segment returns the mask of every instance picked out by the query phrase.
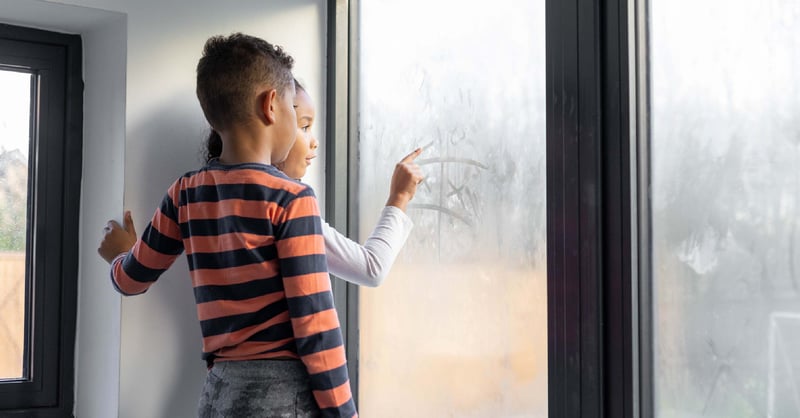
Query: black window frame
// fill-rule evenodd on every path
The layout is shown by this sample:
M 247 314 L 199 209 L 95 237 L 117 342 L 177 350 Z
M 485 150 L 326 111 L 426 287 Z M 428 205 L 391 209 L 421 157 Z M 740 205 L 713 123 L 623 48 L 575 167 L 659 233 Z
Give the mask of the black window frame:
M 326 221 L 333 227 L 350 238 L 358 237 L 358 212 L 357 197 L 358 155 L 357 118 L 356 111 L 358 92 L 354 69 L 358 68 L 357 55 L 357 26 L 350 23 L 357 21 L 358 0 L 327 0 L 327 43 L 326 146 Z M 359 287 L 333 276 L 332 288 L 343 335 L 354 401 L 358 406 L 359 368 Z
M 645 0 L 547 0 L 546 32 L 547 98 L 548 299 L 549 417 L 653 417 L 648 334 L 651 308 L 647 298 L 649 276 L 646 263 L 647 205 L 647 130 L 642 123 L 647 118 L 646 5 Z
M 0 67 L 33 74 L 32 124 L 29 169 L 28 235 L 26 249 L 26 288 L 27 295 L 26 352 L 30 353 L 26 366 L 30 371 L 26 379 L 0 381 L 0 415 L 35 417 L 73 417 L 74 393 L 74 363 L 77 307 L 79 214 L 82 165 L 83 84 L 82 77 L 82 42 L 80 36 L 52 32 L 4 24 L 0 24 Z
M 546 144 L 547 176 L 548 408 L 550 417 L 653 417 L 652 398 L 648 240 L 648 101 L 646 0 L 546 0 Z M 358 133 L 357 114 L 358 0 L 328 0 L 327 115 L 326 159 L 327 217 L 332 226 L 357 238 L 357 213 Z M 334 280 L 334 294 L 345 336 L 352 386 L 358 399 L 358 286 Z

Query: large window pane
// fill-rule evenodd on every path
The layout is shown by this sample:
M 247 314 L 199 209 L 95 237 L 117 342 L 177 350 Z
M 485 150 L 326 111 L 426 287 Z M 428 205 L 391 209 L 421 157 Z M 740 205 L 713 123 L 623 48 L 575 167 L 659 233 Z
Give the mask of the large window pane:
M 800 417 L 800 205 L 800 3 L 795 0 L 734 1 L 690 0 L 651 0 L 652 147 L 652 225 L 653 231 L 655 398 L 658 417 Z
M 386 197 L 394 163 L 417 146 L 427 146 L 418 161 L 427 176 L 408 211 L 416 226 L 392 273 L 380 288 L 360 290 L 360 413 L 370 417 L 547 417 L 547 347 L 545 243 L 545 131 L 544 0 L 457 1 L 394 1 L 362 0 L 359 13 L 359 155 L 359 227 L 363 239 L 371 231 Z
M 0 379 L 18 379 L 24 377 L 26 300 L 25 272 L 27 216 L 29 130 L 30 124 L 31 74 L 0 70 L 0 154 Z

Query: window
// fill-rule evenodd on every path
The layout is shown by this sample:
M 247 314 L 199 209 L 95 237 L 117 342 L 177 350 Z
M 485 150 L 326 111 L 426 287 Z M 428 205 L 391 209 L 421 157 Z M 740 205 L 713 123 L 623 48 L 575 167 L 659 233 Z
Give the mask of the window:
M 359 298 L 359 386 L 360 412 L 366 416 L 465 417 L 547 417 L 547 309 L 546 266 L 544 1 L 506 0 L 492 2 L 489 8 L 484 1 L 404 1 L 361 0 L 358 4 L 358 98 L 358 228 L 363 241 L 370 233 L 386 199 L 394 163 L 419 145 L 426 148 L 417 161 L 427 176 L 407 210 L 416 226 L 384 285 L 377 289 L 362 289 Z M 398 407 L 396 399 L 403 399 L 404 407 Z
M 654 408 L 656 416 L 800 417 L 800 246 L 800 79 L 800 8 L 795 0 L 768 0 L 756 3 L 743 2 L 651 0 L 650 25 L 651 92 L 651 185 Z
M 0 278 L 0 360 L 0 380 L 21 379 L 28 377 L 26 351 L 26 322 L 30 319 L 26 309 L 26 243 L 28 195 L 28 173 L 31 101 L 33 81 L 31 74 L 0 69 L 0 87 L 5 93 L 0 99 Z
M 795 1 L 735 2 L 644 0 L 571 0 L 546 2 L 544 20 L 546 171 L 547 415 L 557 417 L 799 416 L 800 412 L 800 309 L 798 210 L 800 206 L 800 81 L 800 9 Z M 515 22 L 529 4 L 505 13 L 508 24 L 490 34 L 481 30 L 506 3 L 484 4 L 479 20 L 471 20 L 470 6 L 462 2 L 443 11 L 431 4 L 403 7 L 365 1 L 329 1 L 337 38 L 331 125 L 339 154 L 349 157 L 334 185 L 347 194 L 345 222 L 352 232 L 370 227 L 383 176 L 380 167 L 402 148 L 431 143 L 435 159 L 454 151 L 457 162 L 482 153 L 447 126 L 470 112 L 445 113 L 443 104 L 457 103 L 490 83 L 501 98 L 492 111 L 515 101 L 494 61 L 459 61 L 460 40 L 497 35 L 508 41 L 514 31 L 525 31 L 529 44 L 517 49 L 523 55 L 535 49 L 535 19 L 524 26 Z M 413 202 L 419 205 L 439 204 L 441 215 L 416 214 L 416 233 L 385 289 L 345 292 L 349 355 L 357 362 L 362 411 L 378 411 L 380 393 L 372 392 L 373 370 L 388 371 L 410 386 L 419 363 L 435 370 L 458 355 L 446 344 L 436 347 L 444 355 L 437 361 L 421 361 L 432 341 L 415 342 L 402 329 L 412 316 L 434 319 L 417 327 L 457 339 L 462 324 L 435 329 L 448 315 L 434 316 L 428 306 L 449 303 L 424 280 L 424 272 L 437 270 L 437 280 L 446 281 L 464 265 L 472 266 L 459 279 L 478 274 L 467 222 L 443 210 L 458 201 L 459 182 L 446 183 L 448 173 L 479 177 L 487 169 L 455 167 L 452 162 L 430 177 L 431 183 Z M 402 389 L 426 392 L 453 402 L 447 384 Z M 466 89 L 442 89 L 441 83 L 457 84 L 472 70 L 483 74 Z M 480 49 L 492 58 L 503 55 L 507 45 L 498 42 Z M 498 289 L 467 291 L 469 304 Z M 518 75 L 536 79 L 538 71 L 512 65 Z M 426 411 L 458 415 L 453 405 L 438 409 L 425 405 Z M 535 110 L 519 118 L 526 123 L 536 119 Z M 458 312 L 470 320 L 479 312 Z M 503 397 L 514 390 L 500 384 Z M 525 168 L 537 167 L 535 161 L 524 160 Z M 469 340 L 474 353 L 484 347 Z M 461 23 L 475 31 L 461 34 Z M 514 257 L 514 249 L 496 258 Z M 480 334 L 484 328 L 476 327 L 469 336 Z M 526 232 L 531 223 L 517 223 Z M 491 110 L 479 117 L 491 120 Z
M 327 215 L 331 224 L 355 237 L 369 230 L 381 203 L 394 157 L 418 145 L 430 146 L 421 158 L 430 176 L 409 209 L 417 223 L 411 241 L 382 289 L 362 289 L 336 281 L 333 293 L 345 328 L 350 375 L 363 414 L 447 416 L 533 416 L 632 417 L 639 404 L 637 276 L 635 186 L 636 131 L 633 127 L 637 76 L 628 74 L 636 36 L 628 37 L 637 10 L 623 0 L 540 2 L 536 1 L 392 3 L 373 0 L 329 0 Z M 381 397 L 382 385 L 390 385 L 413 411 L 389 409 Z M 382 374 L 413 387 L 399 387 Z M 487 242 L 482 252 L 476 239 Z M 499 308 L 498 298 L 509 302 Z M 543 346 L 545 322 L 547 347 Z
M 0 100 L 0 219 L 0 296 L 0 411 L 22 411 L 31 416 L 72 416 L 73 376 L 77 274 L 77 236 L 81 162 L 82 85 L 80 77 L 80 37 L 4 25 L 0 25 L 0 83 L 3 94 Z

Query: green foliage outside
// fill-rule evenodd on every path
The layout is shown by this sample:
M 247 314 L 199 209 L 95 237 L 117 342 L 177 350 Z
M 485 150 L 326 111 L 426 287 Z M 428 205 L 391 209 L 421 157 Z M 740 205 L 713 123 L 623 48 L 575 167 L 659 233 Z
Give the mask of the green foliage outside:
M 24 251 L 26 246 L 27 210 L 27 189 L 28 185 L 27 170 L 27 161 L 18 150 L 8 151 L 0 150 L 0 251 Z

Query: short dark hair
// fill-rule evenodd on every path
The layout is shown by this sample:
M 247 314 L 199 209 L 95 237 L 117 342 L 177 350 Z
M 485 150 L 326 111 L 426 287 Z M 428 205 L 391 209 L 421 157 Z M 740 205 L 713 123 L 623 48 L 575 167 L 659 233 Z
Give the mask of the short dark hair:
M 221 156 L 223 145 L 222 139 L 217 131 L 211 128 L 205 142 L 205 148 L 203 151 L 203 157 L 206 162 L 210 162 L 212 160 Z M 297 79 L 294 79 L 295 87 L 297 91 L 306 91 Z
M 197 65 L 197 83 L 196 92 L 202 109 L 208 122 L 214 129 L 224 130 L 237 123 L 246 121 L 253 116 L 253 93 L 258 86 L 265 86 L 269 89 L 275 89 L 279 94 L 283 94 L 287 88 L 293 87 L 293 77 L 291 72 L 294 60 L 279 47 L 259 38 L 239 33 L 235 33 L 229 36 L 215 36 L 208 39 L 204 47 L 202 56 Z

